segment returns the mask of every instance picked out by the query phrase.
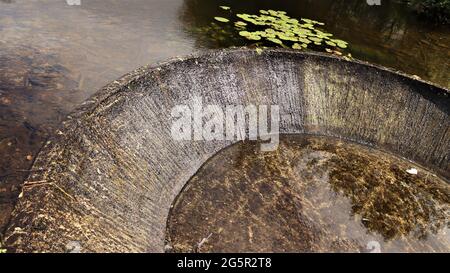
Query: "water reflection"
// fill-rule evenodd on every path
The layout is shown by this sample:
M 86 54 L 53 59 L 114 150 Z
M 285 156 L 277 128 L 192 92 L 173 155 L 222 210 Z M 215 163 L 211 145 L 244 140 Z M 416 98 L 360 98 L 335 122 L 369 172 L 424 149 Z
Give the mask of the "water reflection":
M 444 181 L 418 166 L 386 153 L 354 144 L 328 138 L 297 135 L 289 135 L 281 138 L 281 144 L 277 152 L 261 153 L 256 143 L 239 143 L 220 152 L 207 162 L 189 182 L 176 201 L 169 217 L 167 233 L 168 241 L 175 251 L 228 252 L 299 252 L 326 252 L 369 251 L 372 245 L 380 244 L 380 251 L 393 252 L 449 251 L 450 243 L 449 225 L 450 201 L 450 186 Z M 418 175 L 411 175 L 405 171 L 412 167 L 418 169 Z M 198 249 L 197 243 L 210 234 L 210 238 Z
M 360 59 L 390 67 L 427 79 L 445 87 L 450 87 L 448 74 L 450 70 L 450 29 L 446 27 L 431 26 L 418 20 L 404 5 L 393 1 L 385 1 L 379 6 L 370 6 L 364 1 L 357 0 L 345 1 L 321 0 L 322 1 L 304 0 L 266 1 L 259 0 L 237 1 L 230 1 L 186 0 L 183 7 L 182 19 L 186 24 L 188 31 L 197 37 L 197 47 L 219 48 L 234 45 L 243 45 L 247 42 L 239 38 L 237 32 L 226 29 L 221 32 L 218 24 L 210 25 L 214 16 L 227 16 L 227 12 L 218 8 L 219 5 L 226 5 L 231 7 L 234 13 L 244 13 L 257 14 L 260 9 L 286 10 L 291 17 L 314 19 L 326 23 L 326 29 L 337 37 L 350 42 L 350 51 L 354 57 Z

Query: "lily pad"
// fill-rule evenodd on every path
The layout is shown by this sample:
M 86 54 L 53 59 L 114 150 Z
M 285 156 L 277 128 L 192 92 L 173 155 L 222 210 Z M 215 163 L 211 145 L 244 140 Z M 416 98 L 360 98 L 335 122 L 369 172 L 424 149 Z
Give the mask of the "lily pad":
M 293 49 L 303 49 L 303 48 L 300 44 L 296 43 L 295 42 L 292 46 Z
M 267 40 L 280 45 L 283 45 L 283 42 L 280 40 L 276 38 L 267 38 Z
M 348 43 L 342 40 L 336 39 L 330 40 L 333 42 L 339 47 L 342 48 L 347 48 L 347 45 Z
M 251 35 L 250 32 L 246 31 L 241 31 L 240 30 L 239 35 L 245 37 Z
M 236 23 L 235 21 L 235 26 L 239 27 L 243 27 L 247 26 L 247 23 L 241 21 L 237 21 Z
M 233 21 L 234 27 L 240 36 L 250 41 L 262 41 L 257 43 L 258 46 L 264 46 L 269 42 L 278 46 L 289 47 L 296 49 L 304 49 L 309 48 L 315 50 L 339 52 L 338 48 L 346 48 L 348 43 L 342 40 L 336 39 L 332 39 L 333 34 L 319 27 L 325 24 L 315 20 L 304 18 L 298 19 L 289 17 L 285 11 L 271 10 L 260 10 L 258 14 L 252 14 L 240 13 L 235 15 L 238 20 Z M 227 18 L 219 17 L 215 17 L 215 20 L 225 23 L 229 21 Z M 223 9 L 227 6 L 219 6 Z
M 313 42 L 318 43 L 322 42 L 322 39 L 317 37 L 308 37 L 309 40 Z
M 214 17 L 215 20 L 221 22 L 225 23 L 229 22 L 229 19 L 222 17 Z

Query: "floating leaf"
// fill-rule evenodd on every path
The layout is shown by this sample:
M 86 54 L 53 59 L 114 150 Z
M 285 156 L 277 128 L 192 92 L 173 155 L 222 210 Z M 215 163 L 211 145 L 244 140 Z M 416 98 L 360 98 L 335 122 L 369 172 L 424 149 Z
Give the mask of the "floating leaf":
M 306 44 L 312 43 L 311 42 L 311 41 L 305 38 L 300 37 L 299 39 L 298 37 L 298 41 L 303 43 Z
M 222 17 L 215 17 L 213 18 L 217 21 L 226 23 L 229 22 L 229 19 Z
M 261 40 L 261 36 L 257 35 L 252 35 L 245 37 L 250 40 L 255 40 L 256 41 Z
M 226 6 L 219 6 L 221 9 L 226 10 L 230 10 L 230 7 Z
M 270 38 L 266 39 L 274 43 L 281 45 L 283 45 L 283 42 L 280 40 L 276 38 Z
M 335 52 L 339 52 L 337 48 L 346 48 L 348 43 L 342 40 L 336 39 L 331 39 L 334 35 L 316 27 L 325 25 L 324 23 L 310 19 L 302 18 L 299 20 L 289 17 L 285 11 L 267 10 L 260 10 L 258 14 L 252 14 L 240 13 L 235 16 L 241 20 L 234 21 L 234 27 L 242 38 L 252 41 L 260 41 L 256 45 L 264 45 L 268 42 L 284 47 L 290 47 L 296 49 L 301 49 L 310 48 L 314 50 L 318 50 Z M 219 17 L 215 17 L 216 20 L 225 23 L 229 21 L 227 18 Z M 221 40 L 226 40 L 226 37 L 220 36 Z M 222 8 L 227 6 L 219 6 Z
M 248 14 L 238 14 L 236 16 L 239 18 L 246 20 L 251 18 L 250 17 Z
M 268 13 L 273 16 L 277 16 L 280 14 L 276 11 L 272 10 L 268 10 Z
M 314 28 L 313 24 L 310 24 L 306 23 L 308 24 L 303 24 L 301 25 L 303 28 L 314 29 Z
M 240 30 L 239 35 L 244 37 L 250 40 L 259 40 L 262 38 L 256 33 L 254 33 L 246 31 L 241 31 Z
M 241 21 L 237 21 L 236 23 L 235 21 L 235 26 L 238 27 L 243 27 L 247 26 L 247 23 Z
M 295 42 L 292 46 L 293 49 L 303 49 L 303 48 L 300 44 L 296 43 Z
M 334 40 L 330 40 L 335 43 L 336 43 L 337 46 L 341 48 L 347 48 L 347 45 L 348 43 L 342 40 L 336 39 L 332 39 Z
M 323 40 L 322 39 L 317 37 L 309 37 L 307 38 L 313 42 L 318 43 L 319 43 Z
M 337 44 L 336 42 L 337 46 L 344 49 L 347 48 L 347 44 L 345 43 L 341 43 L 337 42 Z
M 297 39 L 295 37 L 291 36 L 281 33 L 280 32 L 277 36 L 280 38 L 278 39 L 292 41 L 297 41 Z
M 240 36 L 244 36 L 245 37 L 250 35 L 250 32 L 246 31 L 240 31 L 239 34 Z

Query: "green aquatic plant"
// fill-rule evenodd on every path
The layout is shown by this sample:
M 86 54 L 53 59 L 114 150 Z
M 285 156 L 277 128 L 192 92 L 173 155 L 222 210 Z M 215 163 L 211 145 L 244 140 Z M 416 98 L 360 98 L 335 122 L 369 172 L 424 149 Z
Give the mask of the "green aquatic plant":
M 214 17 L 214 19 L 220 22 L 224 22 L 225 23 L 229 22 L 229 19 L 222 17 Z
M 304 18 L 299 19 L 291 18 L 285 11 L 265 10 L 260 10 L 258 14 L 253 14 L 239 13 L 235 15 L 236 20 L 228 19 L 220 17 L 215 17 L 215 20 L 225 23 L 231 22 L 239 36 L 253 43 L 257 42 L 256 46 L 279 46 L 287 48 L 291 48 L 301 50 L 308 49 L 328 52 L 342 56 L 342 50 L 348 48 L 348 43 L 343 40 L 334 38 L 332 33 L 325 32 L 322 28 L 325 24 L 315 20 Z

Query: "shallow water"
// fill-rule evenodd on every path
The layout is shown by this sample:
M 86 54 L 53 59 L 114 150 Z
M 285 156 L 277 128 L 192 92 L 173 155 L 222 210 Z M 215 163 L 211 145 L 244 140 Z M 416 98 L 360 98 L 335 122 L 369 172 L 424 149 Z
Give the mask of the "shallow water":
M 328 30 L 350 43 L 350 51 L 354 57 L 392 67 L 424 78 L 442 86 L 449 86 L 448 76 L 450 61 L 450 29 L 426 26 L 402 7 L 386 0 L 381 7 L 370 7 L 360 0 L 344 1 L 324 0 L 320 1 L 302 0 L 271 1 L 251 0 L 218 1 L 202 0 L 81 0 L 81 6 L 68 5 L 66 0 L 0 0 L 0 155 L 0 230 L 4 226 L 19 191 L 19 185 L 27 175 L 35 155 L 47 137 L 70 111 L 104 85 L 139 66 L 210 48 L 217 48 L 243 44 L 242 40 L 230 37 L 224 40 L 211 39 L 201 30 L 210 25 L 214 17 L 220 13 L 219 5 L 227 5 L 240 12 L 254 12 L 261 8 L 288 10 L 291 16 L 312 18 L 325 22 Z
M 173 56 L 191 53 L 194 49 L 193 41 L 183 32 L 182 23 L 178 18 L 183 3 L 179 0 L 135 0 L 131 1 L 111 0 L 97 0 L 81 1 L 81 6 L 70 6 L 63 0 L 2 0 L 0 4 L 0 154 L 0 229 L 4 226 L 18 192 L 18 186 L 25 177 L 35 155 L 48 135 L 71 110 L 107 83 L 140 66 L 164 60 Z
M 220 152 L 208 161 L 190 180 L 176 200 L 169 216 L 167 231 L 167 249 L 177 252 L 359 252 L 379 251 L 384 252 L 450 252 L 449 214 L 450 210 L 450 187 L 448 183 L 418 165 L 385 152 L 333 138 L 299 135 L 287 135 L 282 137 L 278 151 L 265 153 L 259 151 L 259 144 L 253 142 L 239 143 Z M 417 174 L 407 173 L 413 168 L 417 169 Z

